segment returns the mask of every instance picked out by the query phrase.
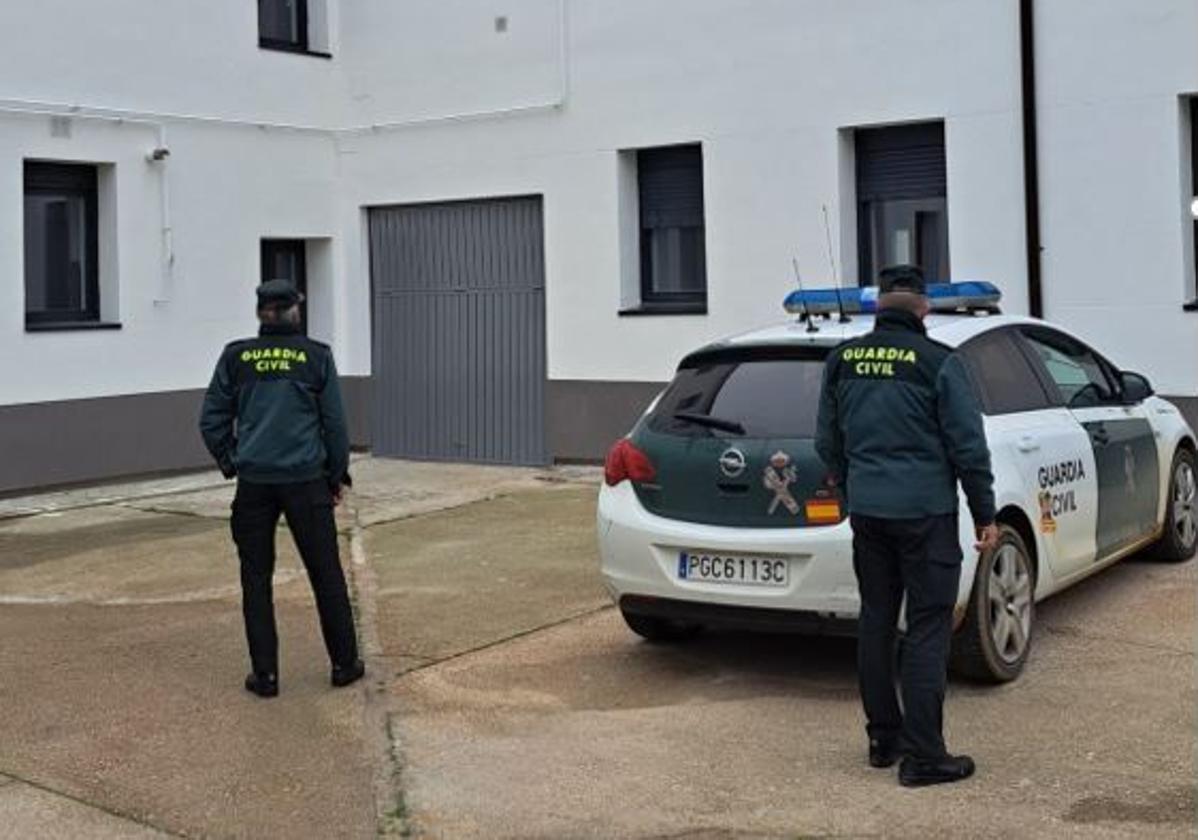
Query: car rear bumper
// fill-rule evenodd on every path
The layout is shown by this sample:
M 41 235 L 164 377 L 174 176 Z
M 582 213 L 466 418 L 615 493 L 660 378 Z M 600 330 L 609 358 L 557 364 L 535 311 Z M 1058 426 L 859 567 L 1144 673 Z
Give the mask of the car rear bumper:
M 620 609 L 626 613 L 715 628 L 755 632 L 769 632 L 848 636 L 856 635 L 857 623 L 854 618 L 834 617 L 814 612 L 754 606 L 743 606 L 716 604 L 639 595 L 623 595 L 618 602 Z
M 598 532 L 603 577 L 614 600 L 623 607 L 631 603 L 643 612 L 664 601 L 669 603 L 662 609 L 707 609 L 709 615 L 743 616 L 736 608 L 764 610 L 762 621 L 772 625 L 794 619 L 782 617 L 779 612 L 798 613 L 825 624 L 854 621 L 859 611 L 859 598 L 852 563 L 852 533 L 847 521 L 834 525 L 797 528 L 755 529 L 705 525 L 655 516 L 641 505 L 629 481 L 613 487 L 602 486 L 598 508 Z M 683 552 L 786 559 L 789 567 L 788 585 L 779 588 L 682 580 L 677 575 L 679 553 Z M 710 608 L 731 608 L 723 614 Z

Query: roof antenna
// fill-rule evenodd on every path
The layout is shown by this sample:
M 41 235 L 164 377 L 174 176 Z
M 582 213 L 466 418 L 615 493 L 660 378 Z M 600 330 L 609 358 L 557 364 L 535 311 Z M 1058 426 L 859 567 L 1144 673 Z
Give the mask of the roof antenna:
M 807 323 L 806 333 L 814 333 L 819 331 L 806 299 L 802 284 L 797 258 L 791 257 L 797 284 L 803 301 L 803 315 L 801 320 L 805 319 Z
M 839 313 L 838 323 L 848 323 L 852 320 L 846 313 L 843 304 L 841 293 L 842 292 L 833 251 L 828 214 L 826 203 L 822 209 L 829 259 L 831 267 Z

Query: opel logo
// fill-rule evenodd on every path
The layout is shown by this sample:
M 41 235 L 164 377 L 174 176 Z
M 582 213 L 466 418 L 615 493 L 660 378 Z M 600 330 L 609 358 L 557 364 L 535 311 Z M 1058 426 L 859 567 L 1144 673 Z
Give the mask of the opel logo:
M 734 448 L 730 448 L 721 454 L 719 461 L 719 467 L 724 476 L 731 478 L 739 477 L 744 471 L 746 467 L 746 462 L 745 455 L 738 449 Z

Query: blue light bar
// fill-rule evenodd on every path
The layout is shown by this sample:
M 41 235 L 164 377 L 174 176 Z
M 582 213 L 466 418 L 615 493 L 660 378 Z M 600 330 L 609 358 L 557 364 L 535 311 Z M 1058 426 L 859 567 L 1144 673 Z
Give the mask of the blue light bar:
M 789 314 L 808 315 L 834 314 L 843 310 L 846 314 L 870 313 L 876 311 L 879 291 L 876 286 L 862 287 L 813 289 L 791 292 L 784 301 L 784 307 Z M 933 311 L 946 312 L 962 310 L 998 312 L 1002 294 L 994 284 L 987 281 L 961 281 L 957 282 L 928 284 L 926 293 Z

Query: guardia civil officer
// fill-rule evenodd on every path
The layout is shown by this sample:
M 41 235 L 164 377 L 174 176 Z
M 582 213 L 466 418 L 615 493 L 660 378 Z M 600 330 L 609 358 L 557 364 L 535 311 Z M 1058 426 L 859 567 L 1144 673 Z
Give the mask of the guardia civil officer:
M 359 657 L 351 607 L 340 561 L 333 509 L 341 500 L 343 487 L 350 484 L 348 468 L 349 445 L 336 368 L 329 347 L 300 334 L 300 294 L 288 280 L 269 280 L 257 288 L 259 335 L 227 344 L 218 362 L 203 403 L 199 430 L 225 478 L 238 477 L 230 521 L 240 560 L 244 619 L 252 669 L 245 682 L 246 690 L 265 698 L 278 695 L 278 646 L 272 594 L 276 525 L 283 514 L 299 551 L 315 595 L 323 638 L 332 665 L 331 682 L 339 688 L 362 678 L 366 669 Z
M 941 732 L 947 658 L 962 558 L 958 537 L 958 481 L 964 489 L 981 551 L 992 549 L 997 541 L 992 471 L 980 413 L 960 359 L 947 347 L 928 338 L 922 321 L 929 310 L 923 274 L 914 266 L 894 266 L 880 273 L 879 308 L 873 332 L 834 349 L 825 366 L 816 440 L 817 452 L 830 470 L 830 479 L 843 486 L 853 534 L 853 560 L 861 599 L 858 648 L 859 684 L 867 721 L 870 765 L 889 768 L 902 756 L 898 779 L 905 787 L 959 781 L 975 772 L 970 757 L 948 755 Z M 901 664 L 901 706 L 895 692 L 894 661 L 896 626 L 905 593 L 906 627 Z

